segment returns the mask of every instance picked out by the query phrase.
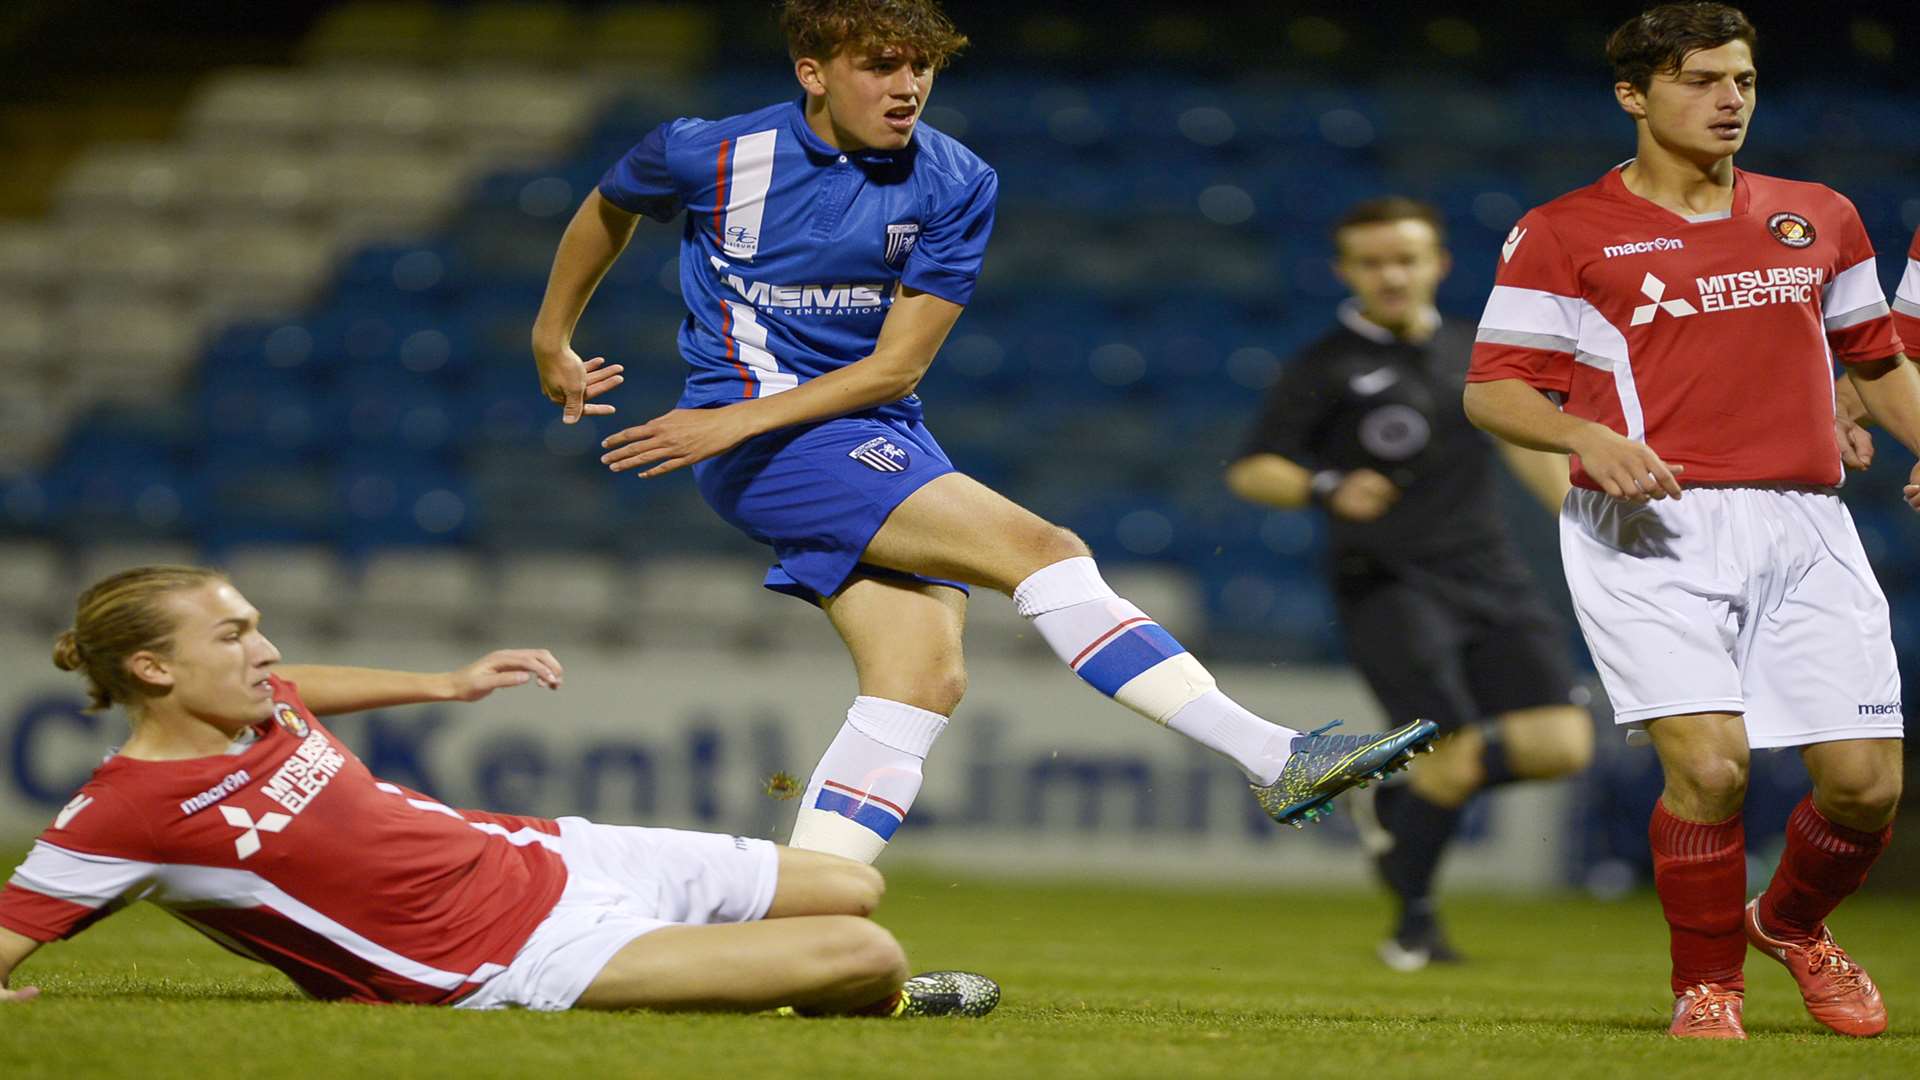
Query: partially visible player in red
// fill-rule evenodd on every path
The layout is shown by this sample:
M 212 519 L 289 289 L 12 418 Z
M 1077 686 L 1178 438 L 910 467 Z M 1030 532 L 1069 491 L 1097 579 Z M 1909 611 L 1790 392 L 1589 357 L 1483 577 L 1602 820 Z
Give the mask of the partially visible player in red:
M 1917 230 L 1909 249 L 1906 267 L 1892 303 L 1893 318 L 1897 331 L 1909 349 L 1920 349 L 1920 230 Z M 1910 485 L 1905 492 L 1910 500 L 1920 493 L 1920 489 Z
M 1510 234 L 1480 330 L 1464 405 L 1476 424 L 1519 445 L 1572 454 L 1573 489 L 1561 515 L 1563 564 L 1583 631 L 1621 723 L 1645 731 L 1660 757 L 1666 782 L 1650 824 L 1656 887 L 1670 925 L 1675 1036 L 1740 1038 L 1747 942 L 1788 966 L 1813 1017 L 1844 1035 L 1876 1035 L 1887 1026 L 1880 992 L 1826 930 L 1826 917 L 1861 884 L 1886 843 L 1902 785 L 1901 698 L 1887 605 L 1835 488 L 1842 478 L 1842 449 L 1835 444 L 1834 358 L 1871 417 L 1908 448 L 1920 452 L 1920 374 L 1904 361 L 1864 227 L 1850 202 L 1826 187 L 1740 172 L 1732 162 L 1751 125 L 1755 102 L 1754 29 L 1741 12 L 1717 3 L 1663 5 L 1627 22 L 1608 41 L 1617 101 L 1638 128 L 1637 157 L 1590 185 L 1527 213 Z M 1779 868 L 1763 895 L 1748 905 L 1742 811 L 1751 749 L 1797 747 L 1813 779 L 1813 793 L 1793 811 Z
M 477 701 L 499 688 L 533 683 L 557 690 L 564 671 L 546 650 L 502 650 L 442 676 L 344 667 L 282 666 L 256 611 L 219 572 L 193 567 L 141 567 L 106 578 L 80 596 L 75 627 L 61 635 L 53 655 L 59 668 L 86 672 L 95 708 L 122 705 L 133 720 L 131 738 L 79 789 L 0 893 L 0 1002 L 28 1000 L 38 990 L 6 988 L 14 969 L 44 943 L 71 936 L 133 901 L 151 900 L 234 953 L 277 967 L 307 994 L 320 999 L 505 1008 L 799 1009 L 813 1012 L 903 1015 L 988 1011 L 998 998 L 990 981 L 956 972 L 906 978 L 905 956 L 889 933 L 867 919 L 883 892 L 880 874 L 856 861 L 729 836 L 459 810 L 375 776 L 317 717 L 427 701 Z

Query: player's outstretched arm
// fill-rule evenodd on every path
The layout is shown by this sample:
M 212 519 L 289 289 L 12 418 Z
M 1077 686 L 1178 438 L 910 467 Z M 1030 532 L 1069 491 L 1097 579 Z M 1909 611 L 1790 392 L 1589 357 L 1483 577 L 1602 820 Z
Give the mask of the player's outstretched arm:
M 1588 475 L 1610 496 L 1636 502 L 1682 495 L 1678 479 L 1683 466 L 1669 466 L 1646 444 L 1625 438 L 1605 426 L 1566 414 L 1536 388 L 1517 378 L 1468 383 L 1463 402 L 1468 417 L 1476 426 L 1508 442 L 1533 450 L 1578 454 Z
M 901 287 L 882 325 L 873 354 L 779 394 L 712 409 L 678 409 L 604 439 L 602 461 L 615 473 L 645 468 L 642 477 L 653 477 L 714 457 L 757 435 L 790 426 L 818 421 L 900 400 L 914 392 L 964 308 L 933 294 Z
M 30 1000 L 41 992 L 37 987 L 12 987 L 10 983 L 13 971 L 30 955 L 39 948 L 41 943 L 25 936 L 0 927 L 0 1004 Z
M 1313 474 L 1311 470 L 1287 457 L 1274 453 L 1255 453 L 1240 458 L 1229 465 L 1225 475 L 1227 486 L 1237 496 L 1246 501 L 1282 509 L 1298 509 L 1307 505 L 1313 494 Z
M 589 193 L 561 238 L 532 335 L 532 346 L 544 394 L 563 407 L 563 422 L 574 423 L 583 415 L 603 415 L 615 412 L 612 405 L 592 404 L 593 399 L 621 383 L 621 365 L 607 366 L 603 357 L 583 362 L 570 343 L 577 322 L 601 280 L 630 240 L 639 216 L 621 209 L 601 196 L 597 189 Z
M 1920 457 L 1920 371 L 1902 355 L 1884 361 L 1848 366 L 1847 379 L 1857 391 L 1861 402 L 1874 421 L 1915 454 Z M 1920 511 L 1920 464 L 1916 464 L 1903 493 L 1910 506 Z
M 496 690 L 534 682 L 549 689 L 558 689 L 564 677 L 563 667 L 549 651 L 542 649 L 496 650 L 461 668 L 446 673 L 418 673 L 358 667 L 307 665 L 281 665 L 277 670 L 282 677 L 298 685 L 302 699 L 317 717 L 388 707 L 450 701 L 474 702 L 486 697 Z

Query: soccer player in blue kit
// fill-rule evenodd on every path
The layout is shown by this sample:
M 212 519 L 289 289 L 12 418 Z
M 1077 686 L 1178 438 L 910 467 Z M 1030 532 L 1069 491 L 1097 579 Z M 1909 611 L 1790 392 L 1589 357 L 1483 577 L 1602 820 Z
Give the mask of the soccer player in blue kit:
M 596 400 L 621 382 L 620 366 L 578 356 L 570 338 L 585 305 L 641 218 L 682 222 L 681 288 L 690 311 L 677 340 L 690 372 L 677 409 L 604 440 L 610 469 L 652 478 L 691 465 L 703 496 L 725 520 L 775 552 L 765 586 L 818 603 L 849 647 L 860 693 L 806 787 L 790 845 L 873 862 L 903 820 L 922 782 L 922 763 L 963 695 L 962 633 L 968 584 L 1007 592 L 1062 660 L 1102 694 L 1234 760 L 1271 817 L 1297 826 L 1320 815 L 1335 794 L 1404 765 L 1433 738 L 1434 724 L 1419 720 L 1377 735 L 1304 734 L 1266 721 L 1220 692 L 1209 672 L 1158 624 L 1107 586 L 1083 542 L 956 470 L 924 424 L 916 388 L 972 294 L 995 213 L 997 174 L 957 141 L 919 122 L 936 72 L 966 42 L 932 0 L 788 0 L 782 14 L 801 98 L 722 120 L 677 119 L 657 127 L 610 169 L 567 227 L 532 336 L 543 389 L 570 421 L 614 411 Z

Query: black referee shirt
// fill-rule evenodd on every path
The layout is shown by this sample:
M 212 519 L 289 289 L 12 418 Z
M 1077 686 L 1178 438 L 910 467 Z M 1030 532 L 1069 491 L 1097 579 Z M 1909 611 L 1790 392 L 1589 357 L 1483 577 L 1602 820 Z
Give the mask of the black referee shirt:
M 1473 324 L 1443 318 L 1435 335 L 1423 344 L 1406 343 L 1361 317 L 1352 301 L 1340 309 L 1340 325 L 1297 355 L 1268 394 L 1260 416 L 1240 456 L 1273 452 L 1314 471 L 1371 468 L 1385 475 L 1401 489 L 1401 498 L 1379 519 L 1361 524 L 1329 515 L 1333 555 L 1430 558 L 1508 542 L 1498 517 L 1492 440 L 1467 420 L 1461 402 L 1476 331 Z

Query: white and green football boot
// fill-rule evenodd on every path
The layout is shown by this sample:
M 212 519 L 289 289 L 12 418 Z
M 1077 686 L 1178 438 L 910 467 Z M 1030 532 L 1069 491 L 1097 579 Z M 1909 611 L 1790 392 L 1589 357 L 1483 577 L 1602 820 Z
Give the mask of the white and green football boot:
M 974 973 L 948 970 L 923 973 L 909 977 L 903 985 L 899 994 L 899 1003 L 892 1015 L 896 1017 L 944 1017 L 951 1016 L 974 1017 L 985 1016 L 998 1005 L 1001 989 L 993 979 Z
M 1332 814 L 1331 800 L 1344 791 L 1384 777 L 1409 765 L 1414 754 L 1430 751 L 1439 727 L 1433 721 L 1417 720 L 1386 732 L 1356 735 L 1325 735 L 1339 720 L 1292 739 L 1292 754 L 1280 776 L 1271 785 L 1250 785 L 1262 809 L 1276 821 L 1298 828 Z

